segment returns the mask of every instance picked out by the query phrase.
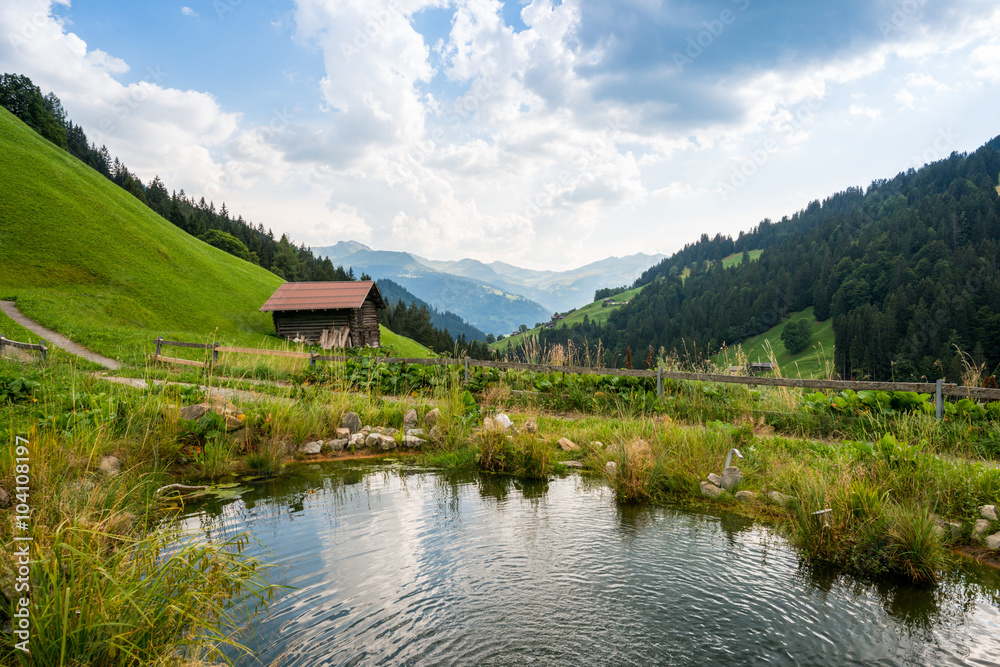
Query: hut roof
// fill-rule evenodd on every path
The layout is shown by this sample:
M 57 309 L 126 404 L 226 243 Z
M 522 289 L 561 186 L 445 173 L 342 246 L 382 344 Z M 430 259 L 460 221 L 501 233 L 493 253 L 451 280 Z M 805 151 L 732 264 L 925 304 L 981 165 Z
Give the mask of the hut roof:
M 329 282 L 311 282 L 283 283 L 260 309 L 261 312 L 310 310 L 347 309 L 360 308 L 367 298 L 372 295 L 378 307 L 385 307 L 384 301 L 374 281 L 333 281 Z

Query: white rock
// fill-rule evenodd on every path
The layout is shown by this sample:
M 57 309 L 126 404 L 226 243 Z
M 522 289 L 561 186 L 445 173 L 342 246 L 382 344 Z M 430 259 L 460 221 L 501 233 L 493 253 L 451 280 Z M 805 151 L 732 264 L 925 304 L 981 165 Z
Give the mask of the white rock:
M 781 493 L 777 491 L 772 491 L 767 494 L 770 499 L 774 502 L 785 507 L 790 507 L 794 502 L 796 498 Z
M 585 464 L 581 461 L 575 460 L 561 462 L 567 467 L 577 469 L 583 469 Z
M 739 468 L 731 466 L 724 469 L 720 486 L 727 491 L 732 492 L 743 479 L 743 475 Z
M 443 438 L 443 434 L 439 426 L 435 425 L 430 429 L 429 437 L 431 440 L 436 442 L 441 440 Z
M 299 449 L 299 452 L 309 455 L 313 455 L 320 454 L 324 443 L 322 440 L 319 440 L 303 444 Z
M 991 528 L 991 521 L 984 519 L 979 519 L 975 522 L 972 534 L 973 539 L 979 541 L 983 540 Z
M 998 532 L 986 538 L 985 542 L 986 548 L 996 551 L 1000 551 L 1000 532 Z
M 700 488 L 702 495 L 711 498 L 718 498 L 725 493 L 723 489 L 707 481 L 700 481 Z
M 417 448 L 421 447 L 426 444 L 426 440 L 412 435 L 406 435 L 403 439 L 403 446 L 410 448 Z
M 994 505 L 985 505 L 978 508 L 981 517 L 991 521 L 1000 521 L 1000 515 L 996 506 Z
M 714 473 L 709 473 L 707 476 L 707 480 L 716 486 L 722 487 L 722 481 L 720 476 Z
M 365 445 L 367 434 L 360 432 L 352 434 L 349 440 L 349 446 L 357 448 L 358 447 L 362 447 Z
M 494 427 L 500 429 L 505 430 L 509 429 L 512 425 L 512 421 L 507 415 L 503 413 L 499 413 L 493 418 Z
M 431 427 L 435 426 L 441 417 L 441 412 L 437 407 L 425 414 L 424 423 Z
M 114 456 L 104 456 L 100 464 L 100 470 L 106 473 L 110 477 L 119 474 L 121 467 L 119 459 Z
M 605 465 L 605 471 L 610 475 L 616 474 L 617 470 L 617 465 L 615 461 L 608 461 Z
M 579 445 L 576 444 L 572 441 L 567 438 L 561 438 L 557 443 L 560 448 L 564 451 L 576 451 L 580 449 Z
M 364 442 L 369 449 L 380 449 L 384 451 L 389 451 L 396 448 L 396 442 L 394 438 L 380 433 L 370 433 Z
M 419 438 L 425 438 L 426 436 L 423 428 L 412 428 L 405 431 L 405 436 L 413 436 Z
M 326 444 L 331 450 L 335 452 L 339 452 L 343 451 L 350 441 L 349 438 L 340 438 L 327 442 Z
M 747 502 L 752 501 L 756 499 L 756 494 L 750 491 L 745 490 L 741 490 L 736 492 L 735 496 L 737 500 Z
M 418 421 L 418 417 L 417 413 L 415 409 L 409 409 L 405 414 L 403 420 L 403 432 L 416 427 Z

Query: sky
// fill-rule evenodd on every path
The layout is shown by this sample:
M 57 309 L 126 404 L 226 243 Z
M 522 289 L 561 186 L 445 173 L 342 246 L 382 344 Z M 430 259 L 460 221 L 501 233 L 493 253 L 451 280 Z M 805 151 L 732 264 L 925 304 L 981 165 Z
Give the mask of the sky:
M 0 71 L 28 75 L 43 91 L 58 94 L 71 119 L 148 183 L 157 174 L 170 189 L 207 200 L 312 248 L 347 240 L 442 260 L 470 257 L 538 269 L 565 270 L 612 255 L 674 252 L 704 234 L 738 235 L 765 218 L 778 219 L 839 191 L 980 146 L 1000 133 L 1000 8 L 994 0 L 677 0 L 238 0 L 130 1 L 4 0 L 0 8 Z

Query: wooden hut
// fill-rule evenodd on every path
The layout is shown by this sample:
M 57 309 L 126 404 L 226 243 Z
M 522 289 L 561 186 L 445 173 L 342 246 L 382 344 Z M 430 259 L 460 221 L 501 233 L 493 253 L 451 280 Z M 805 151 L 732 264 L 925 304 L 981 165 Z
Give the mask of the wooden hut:
M 340 281 L 336 282 L 317 282 L 283 283 L 259 310 L 272 313 L 276 333 L 283 338 L 322 344 L 324 348 L 354 346 L 380 347 L 380 334 L 378 322 L 378 310 L 387 307 L 374 281 Z

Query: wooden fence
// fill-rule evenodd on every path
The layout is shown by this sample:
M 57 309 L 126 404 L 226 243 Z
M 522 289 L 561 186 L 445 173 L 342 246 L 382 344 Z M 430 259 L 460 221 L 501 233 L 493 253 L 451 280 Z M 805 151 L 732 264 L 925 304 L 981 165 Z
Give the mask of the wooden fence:
M 470 380 L 470 367 L 494 368 L 504 370 L 525 370 L 537 372 L 646 378 L 655 378 L 657 382 L 657 395 L 663 397 L 663 379 L 733 384 L 826 390 L 883 391 L 904 391 L 934 394 L 938 418 L 943 418 L 943 402 L 945 397 L 975 398 L 985 400 L 1000 400 L 1000 389 L 968 387 L 939 380 L 935 382 L 889 382 L 832 380 L 732 375 L 665 371 L 661 368 L 649 370 L 602 368 L 574 366 L 559 366 L 473 359 L 369 357 L 373 363 L 407 364 L 435 366 L 463 366 L 465 382 Z M 199 344 L 175 342 L 157 338 L 154 360 L 203 367 L 205 363 L 160 356 L 161 348 L 168 345 L 212 350 L 212 363 L 218 362 L 218 352 L 288 357 L 306 359 L 315 367 L 316 362 L 343 362 L 361 359 L 357 357 L 321 355 L 312 352 L 302 352 L 221 346 L 217 344 Z
M 39 352 L 41 362 L 45 362 L 47 358 L 48 347 L 45 340 L 40 340 L 39 344 L 33 344 L 15 341 L 6 338 L 0 334 L 0 357 L 3 354 L 5 346 L 10 346 L 17 349 L 29 351 L 35 351 Z

